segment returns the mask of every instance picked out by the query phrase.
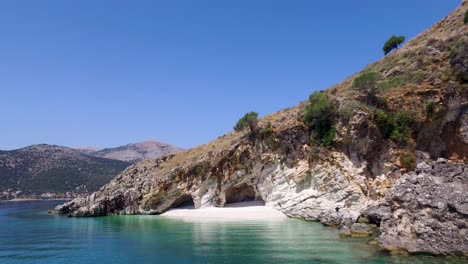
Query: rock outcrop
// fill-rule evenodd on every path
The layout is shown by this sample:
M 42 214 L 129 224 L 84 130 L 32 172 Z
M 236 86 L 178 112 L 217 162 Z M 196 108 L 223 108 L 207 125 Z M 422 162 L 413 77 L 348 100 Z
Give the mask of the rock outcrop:
M 389 192 L 385 203 L 391 211 L 390 217 L 384 217 L 381 226 L 382 235 L 379 240 L 379 244 L 382 248 L 393 251 L 403 250 L 412 253 L 451 254 L 468 255 L 468 165 L 447 163 L 444 159 L 430 164 L 420 163 L 415 171 L 403 175 L 396 183 Z
M 56 208 L 56 211 L 74 216 L 93 216 L 117 214 L 158 214 L 191 200 L 197 209 L 212 206 L 222 207 L 227 203 L 254 200 L 263 200 L 267 206 L 275 207 L 288 216 L 321 222 L 331 225 L 340 225 L 342 221 L 355 221 L 364 210 L 375 202 L 368 198 L 363 191 L 366 179 L 362 167 L 356 167 L 344 153 L 331 151 L 315 161 L 311 161 L 307 128 L 296 120 L 287 129 L 277 131 L 269 140 L 257 139 L 252 140 L 248 135 L 238 135 L 237 143 L 218 149 L 211 147 L 211 151 L 200 151 L 201 155 L 195 155 L 199 148 L 182 154 L 163 157 L 155 161 L 144 162 L 131 166 L 99 191 L 84 199 L 78 199 Z M 294 108 L 287 111 L 287 115 L 300 116 L 300 108 Z M 224 145 L 225 138 L 219 138 L 213 145 Z M 184 164 L 176 164 L 181 156 L 184 157 Z M 279 146 L 271 147 L 271 140 L 278 142 Z M 193 155 L 193 161 L 187 161 L 186 157 Z M 203 146 L 209 150 L 211 146 Z

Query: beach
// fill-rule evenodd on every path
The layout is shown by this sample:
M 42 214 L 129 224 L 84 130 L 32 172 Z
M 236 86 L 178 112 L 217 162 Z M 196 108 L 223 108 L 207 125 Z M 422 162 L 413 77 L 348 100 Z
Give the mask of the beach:
M 186 207 L 172 209 L 160 215 L 162 216 L 174 219 L 193 221 L 223 221 L 268 220 L 283 220 L 287 218 L 287 216 L 272 207 L 266 206 L 260 201 L 253 201 L 249 202 L 245 202 L 229 204 L 222 208 L 216 207 L 212 207 L 197 209 Z

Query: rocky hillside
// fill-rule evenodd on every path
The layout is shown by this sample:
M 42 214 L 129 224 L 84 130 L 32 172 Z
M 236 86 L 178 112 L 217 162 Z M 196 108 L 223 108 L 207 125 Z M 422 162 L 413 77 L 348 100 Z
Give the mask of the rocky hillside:
M 108 148 L 100 150 L 88 152 L 87 154 L 92 156 L 112 159 L 124 161 L 132 163 L 155 158 L 166 155 L 175 153 L 182 150 L 182 149 L 172 145 L 166 143 L 150 140 L 141 142 L 129 144 L 122 146 L 114 148 Z
M 76 150 L 82 153 L 89 155 L 98 151 L 102 149 L 98 148 L 85 146 L 80 146 L 78 147 L 72 147 L 72 149 Z
M 252 131 L 231 132 L 205 145 L 154 160 L 141 162 L 131 166 L 100 190 L 83 199 L 78 199 L 56 208 L 57 212 L 74 216 L 97 216 L 121 214 L 157 214 L 192 201 L 197 209 L 212 206 L 222 207 L 229 203 L 250 200 L 262 200 L 289 216 L 341 227 L 342 235 L 365 234 L 370 227 L 364 221 L 381 226 L 382 238 L 379 243 L 383 249 L 419 253 L 468 255 L 468 224 L 466 186 L 468 151 L 468 52 L 468 25 L 464 25 L 463 18 L 468 6 L 465 0 L 454 12 L 392 53 L 339 84 L 325 91 L 313 93 L 308 101 L 262 118 Z M 457 243 L 457 247 L 450 247 L 451 239 Z M 444 226 L 447 217 L 451 218 L 448 226 Z
M 130 164 L 122 161 L 94 157 L 88 156 L 70 148 L 43 144 L 45 145 L 35 145 L 16 150 L 8 151 L 0 151 L 0 198 L 6 199 L 22 197 L 26 197 L 49 198 L 73 196 L 89 193 L 95 191 L 125 169 Z

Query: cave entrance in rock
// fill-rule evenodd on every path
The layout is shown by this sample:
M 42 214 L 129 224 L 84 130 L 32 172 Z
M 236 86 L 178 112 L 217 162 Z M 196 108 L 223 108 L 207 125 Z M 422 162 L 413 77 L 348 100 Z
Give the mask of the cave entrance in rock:
M 174 202 L 171 207 L 171 208 L 188 209 L 194 209 L 195 207 L 193 199 L 190 194 L 184 194 L 175 201 Z
M 264 201 L 258 196 L 257 195 L 253 186 L 243 183 L 245 184 L 238 185 L 240 186 L 233 187 L 227 190 L 225 196 L 226 202 L 225 206 L 229 206 L 231 204 L 244 203 L 244 205 L 264 205 Z

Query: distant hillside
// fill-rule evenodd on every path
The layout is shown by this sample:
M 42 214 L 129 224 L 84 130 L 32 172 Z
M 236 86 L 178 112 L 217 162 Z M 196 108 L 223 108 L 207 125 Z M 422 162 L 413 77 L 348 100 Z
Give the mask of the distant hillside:
M 114 148 L 108 148 L 93 152 L 87 154 L 97 157 L 107 158 L 112 159 L 124 161 L 133 163 L 175 153 L 182 150 L 181 148 L 165 143 L 156 141 L 149 140 L 151 141 L 146 141 L 135 143 L 125 145 Z
M 29 197 L 39 196 L 48 193 L 50 197 L 64 196 L 62 194 L 69 192 L 73 194 L 82 194 L 95 191 L 125 169 L 130 164 L 122 161 L 89 156 L 82 153 L 76 150 L 59 146 L 42 144 L 44 145 L 35 145 L 16 150 L 8 151 L 0 151 L 0 198 L 13 198 L 10 196 Z M 15 194 L 20 192 L 20 196 Z
M 71 148 L 80 152 L 88 155 L 98 151 L 102 149 L 100 148 L 84 146 L 80 146 L 78 147 L 71 147 Z

